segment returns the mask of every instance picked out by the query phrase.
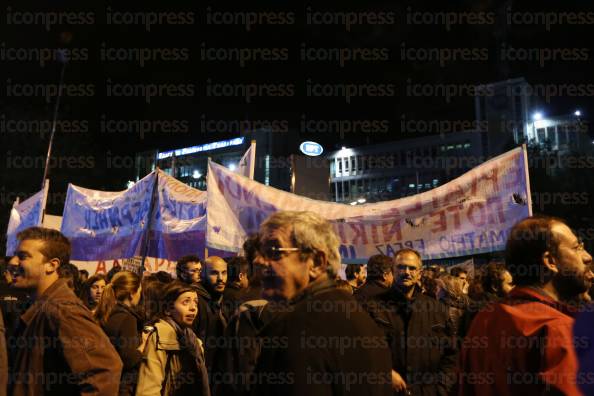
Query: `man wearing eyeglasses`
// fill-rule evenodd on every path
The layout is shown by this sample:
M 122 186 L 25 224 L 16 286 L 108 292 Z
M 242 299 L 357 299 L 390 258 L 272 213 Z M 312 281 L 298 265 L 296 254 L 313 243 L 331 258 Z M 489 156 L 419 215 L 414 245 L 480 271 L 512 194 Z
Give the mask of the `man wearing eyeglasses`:
M 579 386 L 589 386 L 594 373 L 590 372 L 578 376 L 578 360 L 575 354 L 592 347 L 591 340 L 573 336 L 574 311 L 564 304 L 589 289 L 594 277 L 591 269 L 592 257 L 584 248 L 583 244 L 563 220 L 551 217 L 535 216 L 524 219 L 511 229 L 506 246 L 506 265 L 517 285 L 504 300 L 494 303 L 476 315 L 467 334 L 467 340 L 483 339 L 482 345 L 478 346 L 468 343 L 463 347 L 461 355 L 461 374 L 459 395 L 526 395 L 547 394 L 580 395 Z M 467 381 L 469 377 L 490 380 L 486 381 Z
M 423 294 L 419 286 L 422 269 L 422 261 L 420 253 L 412 249 L 402 249 L 395 253 L 394 283 L 391 289 L 367 301 L 364 305 L 368 312 L 384 332 L 392 353 L 392 380 L 394 392 L 404 395 L 447 395 L 455 383 L 455 367 L 457 354 L 453 331 L 448 322 L 447 308 L 435 299 Z
M 334 280 L 340 265 L 339 240 L 329 222 L 312 212 L 285 211 L 272 214 L 260 227 L 258 263 L 264 266 L 262 284 L 264 297 L 273 302 L 277 315 L 261 332 L 262 351 L 253 376 L 257 381 L 252 390 L 252 395 L 309 395 L 392 395 L 389 351 L 382 333 L 350 294 L 338 289 Z

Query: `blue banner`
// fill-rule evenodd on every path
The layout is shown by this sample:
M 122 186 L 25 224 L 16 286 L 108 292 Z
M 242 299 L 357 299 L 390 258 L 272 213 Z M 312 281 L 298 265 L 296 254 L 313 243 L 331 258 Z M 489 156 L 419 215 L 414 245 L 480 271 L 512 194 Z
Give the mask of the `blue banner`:
M 6 255 L 13 255 L 18 246 L 17 235 L 18 233 L 27 228 L 34 226 L 40 226 L 42 221 L 43 212 L 45 205 L 49 183 L 46 182 L 44 189 L 40 191 L 21 203 L 15 202 L 11 211 L 7 232 Z
M 128 190 L 119 192 L 106 192 L 87 189 L 69 184 L 64 210 L 61 229 L 62 233 L 70 239 L 72 244 L 72 259 L 85 261 L 129 258 L 141 255 L 141 247 L 148 224 L 152 192 L 157 175 L 153 172 L 138 182 Z

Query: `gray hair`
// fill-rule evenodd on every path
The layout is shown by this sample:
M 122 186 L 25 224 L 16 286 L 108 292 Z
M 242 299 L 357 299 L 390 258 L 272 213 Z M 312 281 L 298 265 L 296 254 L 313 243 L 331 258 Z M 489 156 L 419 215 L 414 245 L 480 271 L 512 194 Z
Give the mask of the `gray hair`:
M 325 219 L 315 213 L 307 211 L 279 211 L 268 217 L 260 226 L 260 231 L 271 231 L 287 227 L 291 227 L 291 239 L 294 246 L 307 251 L 321 251 L 325 253 L 327 258 L 328 264 L 327 273 L 333 279 L 339 271 L 341 262 L 339 249 L 340 243 L 332 225 Z M 302 253 L 301 258 L 305 260 L 307 253 Z

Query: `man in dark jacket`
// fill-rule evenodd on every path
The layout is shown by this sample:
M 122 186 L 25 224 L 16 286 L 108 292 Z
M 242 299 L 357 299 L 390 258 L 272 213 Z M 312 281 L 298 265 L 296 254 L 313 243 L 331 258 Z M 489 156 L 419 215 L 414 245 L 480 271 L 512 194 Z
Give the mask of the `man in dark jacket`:
M 225 305 L 225 309 L 231 317 L 236 311 L 244 300 L 244 295 L 248 289 L 249 285 L 248 274 L 249 264 L 246 258 L 241 256 L 237 256 L 226 259 L 228 266 L 228 280 L 223 295 L 223 304 Z
M 370 257 L 367 264 L 367 281 L 359 288 L 354 291 L 354 295 L 359 301 L 363 302 L 378 295 L 386 292 L 392 285 L 394 280 L 393 271 L 394 262 L 392 257 L 379 254 Z
M 229 313 L 224 308 L 222 301 L 227 279 L 227 264 L 222 258 L 215 256 L 210 256 L 204 262 L 202 266 L 201 282 L 197 286 L 199 305 L 198 315 L 194 323 L 194 330 L 198 337 L 201 338 L 204 344 L 206 364 L 209 370 L 212 368 L 216 351 L 216 345 L 224 335 L 229 317 Z
M 395 389 L 403 394 L 420 395 L 447 395 L 455 383 L 456 343 L 452 328 L 449 325 L 446 307 L 435 299 L 423 294 L 418 287 L 422 266 L 421 255 L 414 249 L 402 249 L 395 254 L 395 282 L 390 290 L 367 301 L 365 306 L 371 316 L 384 331 L 392 352 L 392 375 Z
M 21 321 L 15 342 L 18 347 L 11 380 L 11 394 L 15 396 L 72 395 L 100 395 L 111 396 L 117 394 L 121 375 L 122 363 L 107 337 L 92 318 L 90 312 L 68 287 L 65 280 L 59 279 L 57 268 L 62 264 L 68 262 L 71 248 L 69 240 L 58 231 L 37 227 L 31 227 L 18 234 L 20 243 L 16 253 L 19 258 L 19 265 L 23 270 L 23 275 L 17 278 L 15 286 L 31 290 L 34 297 L 34 303 L 21 317 Z
M 260 261 L 265 267 L 263 275 L 263 295 L 275 303 L 276 316 L 260 333 L 262 351 L 253 376 L 255 383 L 251 394 L 260 396 L 277 395 L 289 396 L 294 395 L 392 395 L 389 352 L 382 333 L 350 294 L 336 288 L 334 280 L 340 264 L 339 241 L 331 225 L 321 217 L 311 212 L 287 212 L 274 213 L 260 227 Z

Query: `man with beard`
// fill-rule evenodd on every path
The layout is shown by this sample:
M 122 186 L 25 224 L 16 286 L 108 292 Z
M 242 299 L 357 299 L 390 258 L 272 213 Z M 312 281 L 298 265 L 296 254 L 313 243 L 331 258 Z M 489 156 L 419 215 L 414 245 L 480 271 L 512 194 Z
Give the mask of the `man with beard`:
M 258 335 L 263 349 L 252 377 L 255 381 L 251 394 L 260 396 L 277 395 L 287 396 L 300 395 L 316 396 L 321 395 L 392 395 L 389 353 L 383 335 L 352 296 L 337 288 L 334 280 L 340 266 L 339 240 L 329 222 L 313 212 L 282 211 L 273 214 L 261 225 L 258 262 L 265 267 L 262 280 L 263 296 L 272 302 L 276 315 Z
M 576 354 L 572 329 L 574 321 L 572 312 L 565 303 L 589 288 L 594 276 L 590 268 L 592 257 L 584 249 L 583 244 L 563 220 L 549 217 L 528 217 L 517 224 L 511 229 L 506 246 L 506 264 L 517 286 L 508 295 L 506 299 L 492 304 L 478 314 L 472 322 L 466 340 L 483 340 L 480 346 L 467 342 L 461 354 L 461 371 L 459 395 L 522 395 L 551 394 L 580 395 L 578 388 L 585 378 L 577 378 L 578 364 Z
M 201 279 L 202 264 L 199 257 L 193 255 L 189 255 L 183 257 L 179 259 L 176 265 L 176 273 L 177 279 L 187 284 L 191 285 L 195 285 L 199 283 Z
M 206 363 L 209 370 L 212 367 L 216 350 L 217 341 L 219 337 L 223 337 L 229 316 L 229 313 L 225 311 L 222 302 L 224 292 L 227 280 L 227 263 L 221 257 L 211 256 L 206 259 L 202 267 L 201 282 L 196 285 L 199 299 L 199 308 L 198 315 L 194 323 L 194 330 L 198 337 L 202 339 L 204 343 Z
M 394 282 L 392 288 L 367 301 L 364 306 L 384 333 L 392 353 L 392 378 L 394 390 L 400 394 L 419 395 L 447 395 L 455 383 L 455 371 L 457 352 L 453 329 L 448 320 L 447 307 L 435 299 L 423 294 L 419 286 L 422 269 L 422 261 L 420 253 L 416 250 L 405 248 L 395 253 Z
M 361 264 L 350 264 L 346 266 L 345 273 L 346 279 L 351 286 L 355 293 L 359 288 L 363 286 L 366 280 L 367 274 L 366 268 Z

